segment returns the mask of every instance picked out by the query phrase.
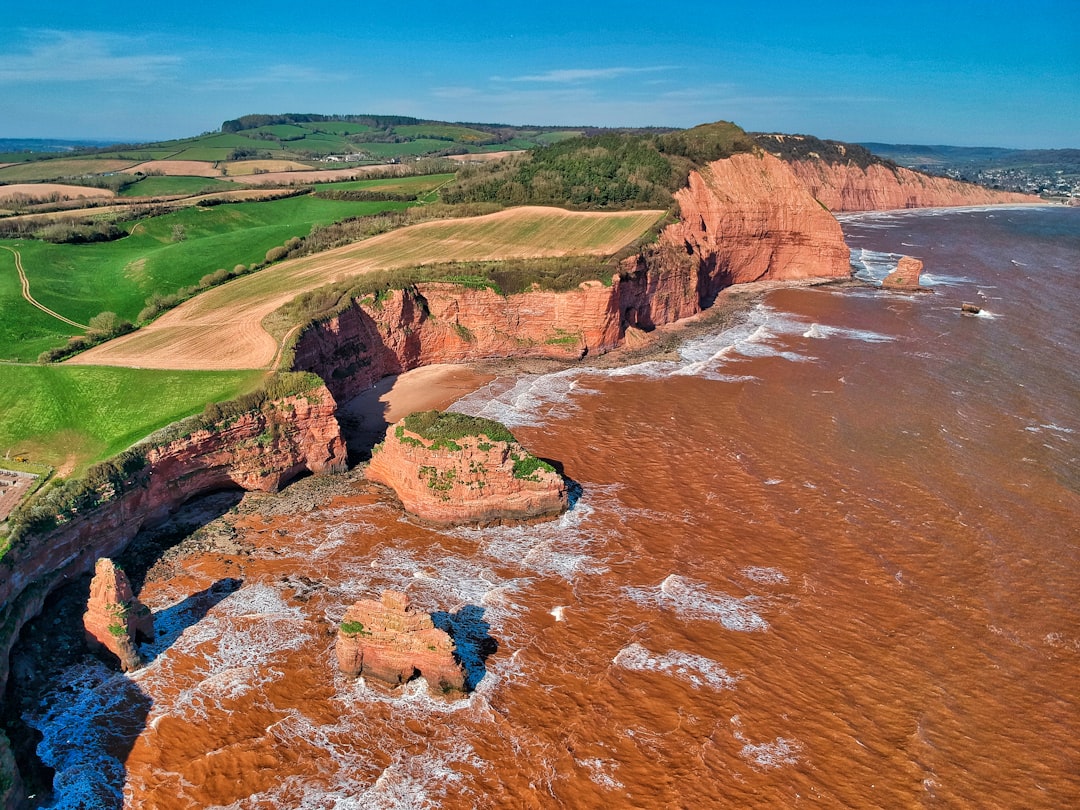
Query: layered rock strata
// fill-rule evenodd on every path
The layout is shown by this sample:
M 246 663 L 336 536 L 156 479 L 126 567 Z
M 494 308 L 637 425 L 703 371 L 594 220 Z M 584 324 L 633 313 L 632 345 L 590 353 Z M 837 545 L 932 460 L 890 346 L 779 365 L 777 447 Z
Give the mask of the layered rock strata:
M 850 273 L 850 255 L 838 221 L 815 200 L 787 163 L 766 153 L 758 155 L 742 154 L 709 164 L 702 172 L 691 172 L 688 185 L 674 194 L 681 210 L 681 221 L 662 232 L 661 243 L 685 247 L 686 252 L 697 257 L 706 270 L 712 289 L 759 280 L 787 280 L 820 277 L 847 277 Z
M 924 266 L 922 261 L 909 256 L 903 256 L 899 261 L 897 267 L 882 280 L 882 287 L 888 289 L 911 291 L 928 290 L 920 285 L 920 275 Z
M 94 576 L 91 582 L 87 610 L 83 617 L 86 640 L 91 649 L 103 648 L 113 654 L 119 661 L 123 671 L 128 672 L 140 668 L 143 663 L 136 646 L 139 642 L 152 640 L 154 636 L 154 623 L 151 611 L 135 597 L 126 574 L 107 558 L 101 558 L 96 563 Z
M 408 596 L 400 591 L 382 591 L 381 600 L 360 600 L 347 610 L 338 631 L 335 651 L 340 671 L 351 677 L 364 676 L 392 686 L 399 686 L 417 677 L 423 676 L 434 695 L 465 691 L 465 669 L 456 655 L 455 645 L 448 633 L 435 627 L 430 615 L 413 607 Z
M 715 162 L 690 175 L 688 187 L 677 193 L 683 219 L 664 229 L 657 244 L 623 261 L 610 282 L 590 282 L 568 292 L 533 291 L 505 296 L 489 289 L 478 290 L 445 283 L 423 283 L 379 297 L 363 296 L 338 315 L 307 327 L 296 341 L 293 368 L 318 373 L 338 399 L 351 398 L 384 377 L 433 363 L 464 362 L 493 357 L 534 357 L 574 359 L 616 348 L 631 334 L 638 335 L 708 309 L 722 288 L 745 281 L 848 277 L 850 273 L 849 254 L 838 222 L 813 199 L 786 163 L 770 155 L 741 155 Z
M 946 178 L 927 175 L 904 168 L 873 164 L 864 169 L 852 163 L 831 163 L 820 160 L 796 160 L 791 163 L 792 170 L 811 195 L 834 213 L 933 207 L 945 207 L 1042 202 L 1037 196 L 995 190 Z
M 498 423 L 480 419 L 474 420 L 476 434 L 438 439 L 416 427 L 414 420 L 436 412 L 411 415 L 389 428 L 383 443 L 375 449 L 366 471 L 367 478 L 392 488 L 407 511 L 422 520 L 433 524 L 487 523 L 536 519 L 561 513 L 569 506 L 566 482 L 551 466 L 531 455 Z

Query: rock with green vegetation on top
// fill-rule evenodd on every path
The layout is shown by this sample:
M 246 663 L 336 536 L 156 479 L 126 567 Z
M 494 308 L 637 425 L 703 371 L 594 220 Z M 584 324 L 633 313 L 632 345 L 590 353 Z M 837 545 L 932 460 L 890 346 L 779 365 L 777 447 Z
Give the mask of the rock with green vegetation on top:
M 407 511 L 422 520 L 436 524 L 487 523 L 535 519 L 559 514 L 568 507 L 567 487 L 563 477 L 547 462 L 532 455 L 520 445 L 505 426 L 495 421 L 456 413 L 428 411 L 412 414 L 389 428 L 384 441 L 376 447 L 366 473 L 368 479 L 392 488 Z

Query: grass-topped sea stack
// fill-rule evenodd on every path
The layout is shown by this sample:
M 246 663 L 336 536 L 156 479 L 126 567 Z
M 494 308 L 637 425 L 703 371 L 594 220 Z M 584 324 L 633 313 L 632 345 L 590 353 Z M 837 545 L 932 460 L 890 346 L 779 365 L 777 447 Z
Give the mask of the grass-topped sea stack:
M 448 412 L 427 411 L 412 414 L 389 428 L 384 442 L 376 447 L 367 470 L 368 479 L 393 488 L 408 512 L 425 521 L 439 524 L 500 522 L 506 520 L 525 520 L 559 514 L 568 507 L 566 483 L 551 465 L 528 453 L 505 426 L 495 421 Z

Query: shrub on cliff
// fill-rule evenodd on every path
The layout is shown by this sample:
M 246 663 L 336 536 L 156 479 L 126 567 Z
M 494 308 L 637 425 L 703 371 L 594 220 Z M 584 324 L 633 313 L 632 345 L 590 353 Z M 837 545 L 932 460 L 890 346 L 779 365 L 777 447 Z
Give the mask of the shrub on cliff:
M 487 436 L 491 441 L 504 442 L 514 442 L 515 438 L 509 430 L 499 422 L 479 417 L 474 417 L 458 413 L 432 410 L 423 412 L 416 412 L 404 418 L 404 425 L 406 429 L 430 441 L 442 441 L 446 442 L 469 437 Z

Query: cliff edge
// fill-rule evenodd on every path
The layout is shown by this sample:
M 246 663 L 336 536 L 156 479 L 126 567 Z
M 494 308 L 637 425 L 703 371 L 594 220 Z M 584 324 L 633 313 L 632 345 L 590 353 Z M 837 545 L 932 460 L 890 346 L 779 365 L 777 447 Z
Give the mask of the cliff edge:
M 383 443 L 375 448 L 366 472 L 367 478 L 392 488 L 407 511 L 425 521 L 438 524 L 483 523 L 534 519 L 559 514 L 568 507 L 568 494 L 564 480 L 551 466 L 528 453 L 501 423 L 458 414 L 430 411 L 412 414 L 389 428 Z

